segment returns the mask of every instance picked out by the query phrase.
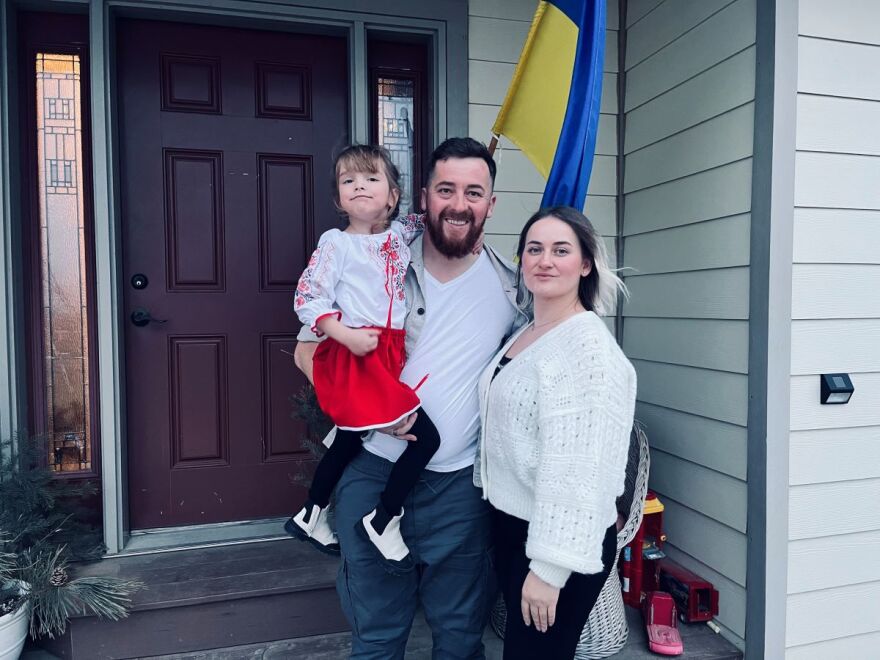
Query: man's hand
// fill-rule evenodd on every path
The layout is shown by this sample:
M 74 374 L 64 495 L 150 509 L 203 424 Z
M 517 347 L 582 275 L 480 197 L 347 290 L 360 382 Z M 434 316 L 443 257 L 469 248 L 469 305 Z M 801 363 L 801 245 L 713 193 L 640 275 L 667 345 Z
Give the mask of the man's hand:
M 522 616 L 527 627 L 533 623 L 538 631 L 546 633 L 550 626 L 554 625 L 556 616 L 556 608 L 560 590 L 546 583 L 531 571 L 528 572 L 522 588 L 521 601 Z
M 484 240 L 485 234 L 481 232 L 477 239 L 473 249 L 473 254 L 479 255 L 482 251 L 484 247 Z
M 415 441 L 418 439 L 412 434 L 408 433 L 414 424 L 418 416 L 418 413 L 411 413 L 410 415 L 394 425 L 377 429 L 377 431 L 406 441 Z
M 319 344 L 316 342 L 297 342 L 294 352 L 294 363 L 307 378 L 312 385 L 314 384 L 313 375 L 313 358 Z
M 373 351 L 377 348 L 381 330 L 374 328 L 348 328 L 348 332 L 341 335 L 336 340 L 343 344 L 356 356 L 363 356 Z

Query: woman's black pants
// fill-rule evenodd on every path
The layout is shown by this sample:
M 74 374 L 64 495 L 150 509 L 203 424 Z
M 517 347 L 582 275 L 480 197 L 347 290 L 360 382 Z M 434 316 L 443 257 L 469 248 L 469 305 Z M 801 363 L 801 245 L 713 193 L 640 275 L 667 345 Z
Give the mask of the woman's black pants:
M 572 660 L 583 628 L 609 574 L 617 551 L 617 534 L 615 524 L 607 529 L 603 542 L 602 557 L 603 569 L 601 573 L 586 575 L 573 572 L 558 596 L 555 624 L 545 633 L 539 632 L 533 625 L 525 626 L 521 611 L 521 593 L 523 584 L 528 573 L 530 560 L 524 555 L 529 523 L 492 508 L 497 575 L 507 611 L 503 659 L 508 660 Z

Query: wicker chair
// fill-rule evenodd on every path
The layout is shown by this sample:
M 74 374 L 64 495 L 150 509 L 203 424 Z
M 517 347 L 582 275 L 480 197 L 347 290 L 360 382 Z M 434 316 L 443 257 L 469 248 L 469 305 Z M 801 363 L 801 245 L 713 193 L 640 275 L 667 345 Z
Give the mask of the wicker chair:
M 628 631 L 619 578 L 617 574 L 617 561 L 620 551 L 632 540 L 642 521 L 644 500 L 646 495 L 650 462 L 647 438 L 643 426 L 637 422 L 634 426 L 631 437 L 624 492 L 617 500 L 617 510 L 628 518 L 617 536 L 618 554 L 615 558 L 611 572 L 591 612 L 583 631 L 575 655 L 576 660 L 589 660 L 608 657 L 620 651 L 627 641 Z M 491 614 L 491 625 L 496 634 L 503 639 L 506 620 L 506 608 L 500 594 Z

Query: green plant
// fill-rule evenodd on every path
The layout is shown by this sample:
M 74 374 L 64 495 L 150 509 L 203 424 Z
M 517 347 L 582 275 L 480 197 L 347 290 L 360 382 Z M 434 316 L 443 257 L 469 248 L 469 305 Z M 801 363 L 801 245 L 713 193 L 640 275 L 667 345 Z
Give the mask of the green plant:
M 143 586 L 140 582 L 108 577 L 76 577 L 75 562 L 99 559 L 104 549 L 97 528 L 89 524 L 82 502 L 97 491 L 92 483 L 54 479 L 51 471 L 43 465 L 45 443 L 38 439 L 18 438 L 0 442 L 0 614 L 16 610 L 25 603 L 30 606 L 30 633 L 32 637 L 61 635 L 65 631 L 68 619 L 73 615 L 92 614 L 113 620 L 127 616 L 131 595 Z
M 320 408 L 314 389 L 310 384 L 306 384 L 299 393 L 291 397 L 294 407 L 292 417 L 304 421 L 306 425 L 306 434 L 302 441 L 302 445 L 316 458 L 320 458 L 325 450 L 322 441 L 333 425 Z

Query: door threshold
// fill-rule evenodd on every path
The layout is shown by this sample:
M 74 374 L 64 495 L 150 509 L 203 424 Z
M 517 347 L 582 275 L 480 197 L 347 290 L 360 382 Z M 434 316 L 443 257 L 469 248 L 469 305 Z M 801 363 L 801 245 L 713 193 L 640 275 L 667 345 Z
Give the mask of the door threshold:
M 123 549 L 117 554 L 106 556 L 107 558 L 178 551 L 202 548 L 260 542 L 285 540 L 291 538 L 282 530 L 286 517 L 175 527 L 135 530 L 131 532 Z

